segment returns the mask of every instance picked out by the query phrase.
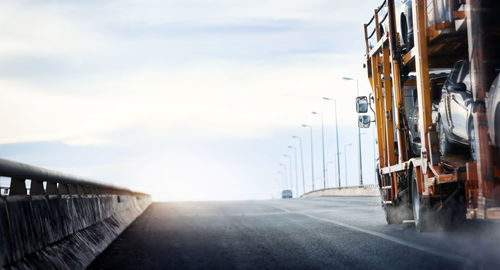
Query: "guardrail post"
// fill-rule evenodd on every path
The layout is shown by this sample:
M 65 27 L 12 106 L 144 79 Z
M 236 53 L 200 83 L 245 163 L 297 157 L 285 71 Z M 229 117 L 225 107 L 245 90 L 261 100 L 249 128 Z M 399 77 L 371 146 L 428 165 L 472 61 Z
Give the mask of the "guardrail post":
M 40 180 L 36 180 L 32 179 L 31 182 L 30 191 L 30 195 L 45 195 L 45 191 L 43 186 L 43 182 Z
M 9 196 L 16 195 L 27 195 L 27 192 L 25 184 L 25 179 L 21 178 L 16 178 L 12 177 L 11 180 L 10 185 Z
M 78 187 L 77 186 L 73 184 L 69 184 L 68 186 L 69 190 L 69 194 L 72 195 L 77 195 L 79 194 L 78 189 Z
M 84 186 L 80 185 L 75 185 L 77 194 L 79 195 L 83 195 L 84 193 Z
M 58 190 L 59 190 L 59 194 L 70 194 L 69 191 L 69 189 L 68 184 L 65 184 L 59 183 Z

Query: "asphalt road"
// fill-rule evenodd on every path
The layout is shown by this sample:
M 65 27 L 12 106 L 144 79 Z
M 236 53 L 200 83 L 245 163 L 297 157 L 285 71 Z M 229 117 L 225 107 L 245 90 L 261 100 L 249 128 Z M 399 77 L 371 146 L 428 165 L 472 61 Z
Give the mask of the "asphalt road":
M 325 198 L 261 201 L 153 203 L 89 268 L 94 269 L 385 269 L 500 269 L 500 227 L 498 223 L 468 222 L 450 232 L 417 233 L 413 228 L 413 223 L 395 226 L 386 224 L 378 197 L 330 197 Z

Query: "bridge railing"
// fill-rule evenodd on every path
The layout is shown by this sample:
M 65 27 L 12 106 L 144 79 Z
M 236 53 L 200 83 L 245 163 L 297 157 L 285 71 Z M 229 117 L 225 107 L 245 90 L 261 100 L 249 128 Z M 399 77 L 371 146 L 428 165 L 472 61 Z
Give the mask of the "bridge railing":
M 10 177 L 10 184 L 0 187 L 0 196 L 21 196 L 44 195 L 96 195 L 103 194 L 126 195 L 131 195 L 141 197 L 150 195 L 132 191 L 130 189 L 94 180 L 68 174 L 52 170 L 12 161 L 4 159 L 0 159 L 0 176 L 6 177 Z
M 301 197 L 305 197 L 310 196 L 314 194 L 323 194 L 331 192 L 336 192 L 336 193 L 346 191 L 348 193 L 352 193 L 352 195 L 355 195 L 357 191 L 361 191 L 361 193 L 365 193 L 365 191 L 373 190 L 378 190 L 378 185 L 376 184 L 366 184 L 361 186 L 359 185 L 352 186 L 336 187 L 332 187 L 320 189 L 317 189 L 313 191 L 310 191 L 301 195 Z

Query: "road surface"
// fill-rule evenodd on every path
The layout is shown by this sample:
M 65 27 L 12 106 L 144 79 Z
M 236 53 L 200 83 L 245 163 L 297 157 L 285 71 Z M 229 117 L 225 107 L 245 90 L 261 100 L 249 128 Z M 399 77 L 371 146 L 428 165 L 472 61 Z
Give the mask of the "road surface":
M 378 197 L 330 197 L 319 198 L 262 201 L 154 203 L 91 265 L 89 269 L 371 269 L 500 269 L 500 227 L 497 223 L 468 222 L 451 232 L 418 233 L 413 228 L 413 223 L 395 226 L 386 224 Z

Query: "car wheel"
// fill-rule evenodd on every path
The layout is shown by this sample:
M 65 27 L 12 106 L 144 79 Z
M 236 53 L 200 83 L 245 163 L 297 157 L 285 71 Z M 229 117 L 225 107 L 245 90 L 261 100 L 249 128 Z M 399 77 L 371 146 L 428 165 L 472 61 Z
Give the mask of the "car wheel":
M 439 118 L 438 127 L 439 147 L 441 155 L 443 155 L 443 156 L 450 151 L 450 143 L 448 140 L 447 135 L 442 122 L 442 118 L 441 117 Z
M 410 142 L 411 156 L 414 157 L 419 157 L 420 155 L 420 145 L 412 140 Z
M 478 152 L 475 132 L 474 127 L 474 123 L 472 119 L 471 119 L 468 130 L 469 136 L 469 146 L 471 158 L 473 161 L 478 160 Z
M 497 167 L 499 167 L 500 168 L 500 159 L 500 106 L 497 106 L 497 108 L 495 114 L 494 128 L 495 134 L 494 138 L 495 142 L 494 142 L 497 149 Z
M 402 15 L 401 18 L 401 23 L 400 21 L 401 29 L 401 34 L 403 42 L 403 46 L 404 44 L 407 48 L 407 52 L 408 50 L 408 30 L 406 16 Z

